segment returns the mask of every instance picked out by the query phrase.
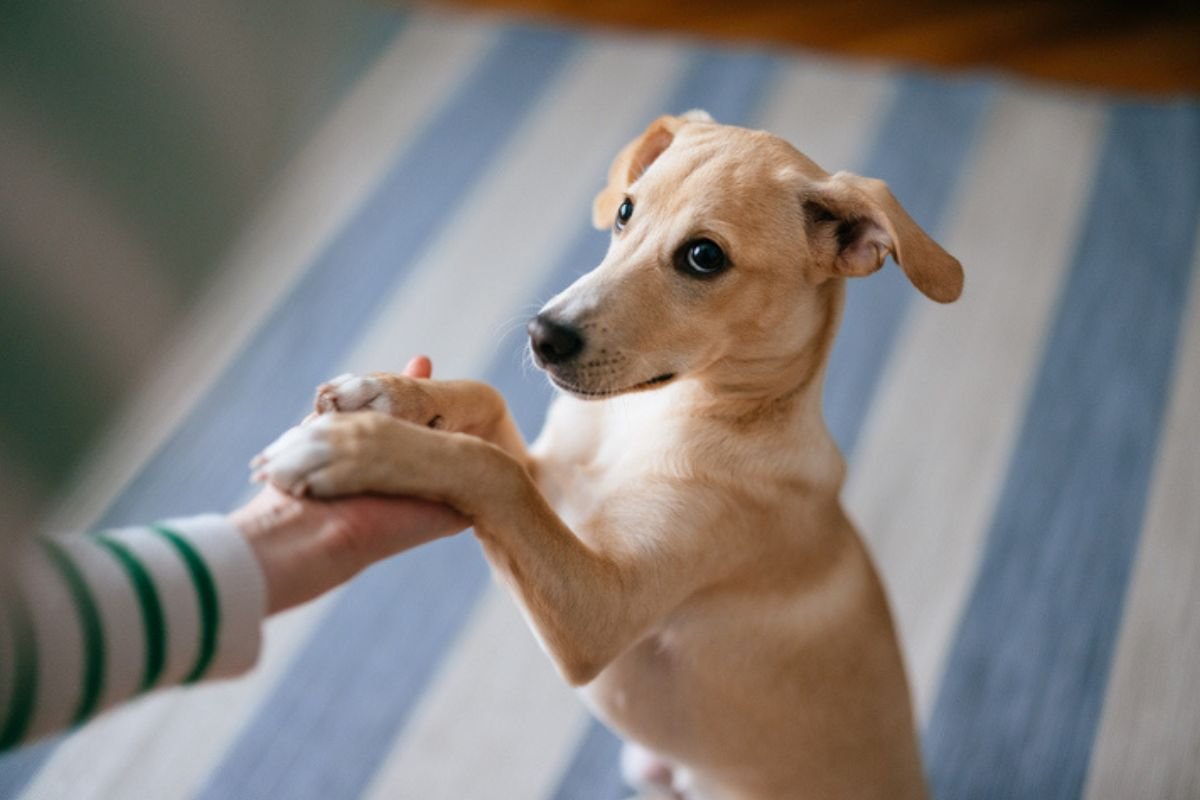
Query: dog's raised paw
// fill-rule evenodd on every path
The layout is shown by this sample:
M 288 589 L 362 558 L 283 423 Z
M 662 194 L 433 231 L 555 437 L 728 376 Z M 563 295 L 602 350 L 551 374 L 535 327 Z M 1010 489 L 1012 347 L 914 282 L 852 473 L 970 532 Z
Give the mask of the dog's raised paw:
M 317 413 L 346 412 L 368 409 L 388 413 L 392 410 L 390 401 L 382 381 L 374 377 L 347 373 L 338 376 L 318 387 L 315 402 Z
M 252 479 L 256 482 L 269 482 L 286 492 L 300 497 L 309 490 L 311 475 L 329 464 L 334 454 L 328 435 L 327 418 L 322 417 L 310 425 L 293 428 L 287 431 L 261 452 L 251 463 L 254 470 Z

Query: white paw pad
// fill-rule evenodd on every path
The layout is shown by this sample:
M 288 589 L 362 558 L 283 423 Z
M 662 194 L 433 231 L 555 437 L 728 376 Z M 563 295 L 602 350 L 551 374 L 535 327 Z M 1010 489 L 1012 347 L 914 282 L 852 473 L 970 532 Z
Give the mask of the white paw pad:
M 368 409 L 387 413 L 391 412 L 391 403 L 382 381 L 372 377 L 352 374 L 342 374 L 318 388 L 316 404 L 318 412 L 322 413 L 354 411 Z
M 268 481 L 285 491 L 297 496 L 302 495 L 309 489 L 311 477 L 333 460 L 333 448 L 329 441 L 327 431 L 329 426 L 323 422 L 326 418 L 319 418 L 310 424 L 289 429 L 251 462 L 251 466 L 256 470 L 253 477 L 255 481 Z

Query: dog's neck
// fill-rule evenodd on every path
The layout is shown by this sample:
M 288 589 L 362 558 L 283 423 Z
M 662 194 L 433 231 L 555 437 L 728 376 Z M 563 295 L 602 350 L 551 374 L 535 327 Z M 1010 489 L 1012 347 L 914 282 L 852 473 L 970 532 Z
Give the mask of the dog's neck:
M 674 391 L 673 409 L 686 409 L 686 416 L 716 429 L 733 429 L 739 438 L 754 437 L 764 449 L 778 444 L 784 455 L 773 463 L 790 463 L 796 479 L 818 491 L 837 497 L 845 476 L 845 463 L 826 425 L 822 408 L 823 385 L 829 356 L 841 315 L 844 299 L 844 280 L 830 280 L 816 288 L 815 313 L 803 344 L 771 353 L 767 347 L 751 356 L 727 358 L 676 386 L 663 391 Z
M 697 414 L 740 425 L 771 424 L 773 420 L 784 418 L 823 425 L 822 396 L 826 368 L 842 312 L 845 290 L 844 280 L 833 279 L 813 288 L 816 312 L 803 342 L 798 348 L 788 341 L 777 342 L 749 354 L 729 354 L 696 377 L 697 387 L 695 410 Z

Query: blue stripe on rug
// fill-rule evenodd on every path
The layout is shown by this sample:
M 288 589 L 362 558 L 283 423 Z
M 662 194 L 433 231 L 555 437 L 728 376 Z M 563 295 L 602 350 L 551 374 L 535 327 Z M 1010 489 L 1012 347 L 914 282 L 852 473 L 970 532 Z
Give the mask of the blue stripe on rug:
M 953 193 L 992 94 L 990 85 L 978 82 L 966 83 L 915 75 L 900 80 L 888 113 L 884 116 L 862 173 L 885 179 L 910 213 L 930 231 L 935 230 Z M 826 390 L 826 406 L 830 424 L 843 447 L 852 447 L 864 420 L 883 365 L 913 291 L 899 269 L 892 266 L 866 280 L 850 281 L 845 318 L 833 356 L 842 360 L 831 365 Z M 625 796 L 617 765 L 621 740 L 594 721 L 555 794 L 556 800 L 608 800 Z M 830 396 L 840 405 L 830 414 Z M 750 108 L 744 108 L 741 120 L 749 120 Z
M 1200 106 L 1141 106 L 1129 104 L 1115 109 L 1085 222 L 989 534 L 976 584 L 960 624 L 925 743 L 937 796 L 944 798 L 1078 798 L 1082 791 L 1117 636 L 1129 573 L 1136 551 L 1171 376 L 1200 213 Z
M 487 571 L 472 541 L 461 535 L 380 565 L 355 581 L 339 598 L 209 780 L 201 796 L 215 798 L 240 796 L 301 798 L 354 797 L 363 789 L 475 602 Z M 579 40 L 562 32 L 530 28 L 506 29 L 492 49 L 391 173 L 383 189 L 363 208 L 283 307 L 290 314 L 267 325 L 258 345 L 244 358 L 271 359 L 289 367 L 287 383 L 241 396 L 273 397 L 302 396 L 329 373 L 356 337 L 358 325 L 346 326 L 344 320 L 366 320 L 449 219 L 455 207 L 524 120 L 575 51 Z M 297 377 L 286 354 L 296 349 L 306 353 Z M 254 430 L 281 430 L 287 420 L 260 421 Z M 258 432 L 245 443 L 251 449 L 265 440 Z
M 907 75 L 900 83 L 860 174 L 884 180 L 913 219 L 930 233 L 942 224 L 958 182 L 957 178 L 968 162 L 969 151 L 993 94 L 991 86 L 977 81 L 954 81 L 923 74 Z M 829 429 L 843 452 L 852 456 L 866 414 L 913 297 L 919 295 L 891 259 L 882 270 L 868 278 L 848 281 L 845 311 L 831 355 L 824 394 L 824 412 Z M 966 288 L 970 292 L 969 264 Z
M 758 112 L 779 66 L 777 59 L 747 51 L 714 51 L 697 56 L 687 77 L 678 88 L 668 104 L 668 110 L 676 114 L 694 108 L 705 108 L 719 123 L 747 125 Z M 555 793 L 555 798 L 575 800 L 624 797 L 626 792 L 617 766 L 621 740 L 598 721 L 592 720 Z M 580 233 L 575 246 L 570 249 L 556 271 L 552 293 L 565 288 L 580 271 L 581 265 L 590 268 L 602 260 L 608 244 L 608 235 L 588 228 Z M 520 395 L 521 404 L 542 409 L 536 420 L 530 419 L 531 427 L 540 428 L 548 400 L 553 396 L 545 381 L 538 381 L 542 392 L 535 397 L 528 390 L 512 387 L 514 396 Z M 581 261 L 581 253 L 592 257 L 589 261 Z

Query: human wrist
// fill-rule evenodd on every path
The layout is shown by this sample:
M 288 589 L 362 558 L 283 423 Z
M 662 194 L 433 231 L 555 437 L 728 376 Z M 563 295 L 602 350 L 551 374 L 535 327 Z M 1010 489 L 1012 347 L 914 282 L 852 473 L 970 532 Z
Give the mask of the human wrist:
M 230 520 L 244 537 L 258 561 L 264 578 L 267 614 L 273 614 L 309 601 L 340 584 L 359 570 L 337 554 L 328 544 L 336 537 L 336 522 L 314 504 L 284 495 L 267 497 L 264 493 L 229 515 Z

